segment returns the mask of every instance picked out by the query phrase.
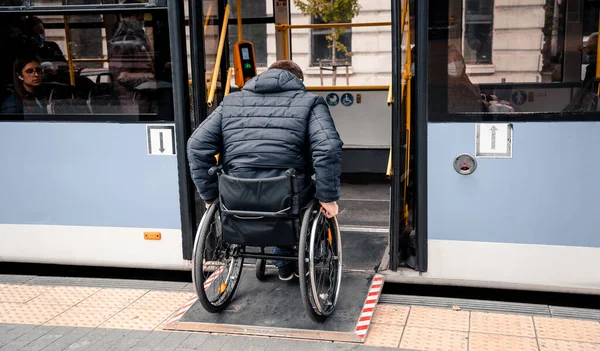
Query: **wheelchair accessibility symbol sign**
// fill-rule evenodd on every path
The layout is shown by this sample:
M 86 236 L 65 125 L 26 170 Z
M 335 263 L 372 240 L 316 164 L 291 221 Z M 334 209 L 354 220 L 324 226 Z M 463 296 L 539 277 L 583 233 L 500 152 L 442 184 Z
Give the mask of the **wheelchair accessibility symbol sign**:
M 354 103 L 354 99 L 353 95 L 349 93 L 342 94 L 341 101 L 344 106 L 350 106 Z
M 331 106 L 335 106 L 338 105 L 339 101 L 339 96 L 335 93 L 331 93 L 326 96 L 326 100 L 327 104 Z

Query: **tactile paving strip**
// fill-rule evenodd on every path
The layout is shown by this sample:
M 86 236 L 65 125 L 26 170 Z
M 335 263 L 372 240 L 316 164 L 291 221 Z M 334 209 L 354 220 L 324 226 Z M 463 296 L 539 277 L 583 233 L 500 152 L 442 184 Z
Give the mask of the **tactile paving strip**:
M 32 286 L 14 285 L 10 285 L 0 289 L 0 302 L 9 302 L 24 303 L 31 300 L 53 288 L 49 287 L 43 286 Z
M 408 319 L 407 325 L 411 327 L 430 328 L 443 329 L 461 331 L 469 331 L 469 312 L 463 311 L 458 311 L 439 309 L 420 307 L 412 307 Z
M 151 291 L 134 302 L 131 306 L 131 308 L 138 309 L 167 310 L 174 310 L 180 307 L 194 295 L 194 293 L 180 292 Z
M 399 346 L 401 337 L 402 337 L 403 327 L 396 325 L 372 324 L 368 332 L 367 337 L 365 341 L 365 345 L 369 346 L 384 347 L 396 348 Z
M 407 317 L 410 311 L 410 307 L 393 305 L 379 304 L 376 308 L 372 318 L 372 324 L 398 325 L 402 326 L 406 324 Z
M 0 315 L 4 314 L 20 305 L 19 303 L 4 302 L 0 302 Z
M 99 326 L 120 311 L 121 309 L 117 307 L 75 306 L 56 317 L 50 320 L 46 323 L 47 325 L 79 327 L 89 327 L 93 328 Z
M 538 351 L 537 343 L 535 338 L 502 335 L 475 333 L 470 333 L 469 338 L 469 350 L 484 351 L 503 351 L 507 350 L 516 351 Z
M 129 308 L 123 310 L 99 326 L 105 328 L 123 329 L 146 330 L 152 330 L 156 328 L 171 315 L 175 312 L 172 310 L 157 310 L 137 309 L 129 307 Z
M 596 321 L 589 321 L 562 319 L 543 317 L 534 317 L 535 328 L 536 328 L 538 338 L 549 339 L 559 339 L 573 341 L 580 341 L 585 342 L 600 343 L 600 323 Z
M 17 324 L 43 324 L 53 318 L 66 311 L 71 306 L 59 305 L 48 305 L 26 304 L 21 304 L 5 313 L 0 314 L 0 323 Z
M 77 304 L 100 290 L 99 288 L 72 287 L 59 286 L 50 289 L 39 296 L 31 300 L 31 302 L 42 304 L 51 304 L 70 305 L 72 306 Z
M 539 339 L 539 346 L 541 351 L 600 351 L 600 344 L 595 344 L 579 342 L 561 340 L 543 339 Z
M 400 346 L 401 349 L 419 350 L 428 351 L 436 351 L 440 350 L 449 351 L 466 351 L 468 346 L 468 333 L 464 332 L 447 330 L 434 329 L 410 327 L 405 327 Z
M 79 303 L 78 306 L 104 306 L 119 307 L 123 308 L 131 304 L 150 291 L 146 290 L 130 289 L 102 289 Z
M 478 312 L 471 312 L 470 329 L 471 332 L 494 334 L 498 334 L 518 336 L 529 337 L 535 338 L 535 334 L 533 322 L 533 318 L 529 316 L 525 316 L 502 314 Z

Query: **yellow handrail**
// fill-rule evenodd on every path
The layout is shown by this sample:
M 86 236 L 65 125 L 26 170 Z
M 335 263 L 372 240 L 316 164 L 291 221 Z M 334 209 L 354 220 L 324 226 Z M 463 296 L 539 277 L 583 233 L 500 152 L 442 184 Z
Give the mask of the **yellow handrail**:
M 393 174 L 392 163 L 392 148 L 390 147 L 387 169 L 386 167 L 386 178 L 390 179 Z M 401 30 L 403 30 L 405 25 L 406 17 L 408 10 L 408 0 L 405 0 L 401 13 Z M 412 62 L 410 62 L 411 58 L 410 45 L 410 23 L 409 25 L 408 35 L 409 35 L 407 47 L 407 64 L 409 68 L 409 75 L 410 73 L 410 66 Z M 388 99 L 388 107 L 393 103 L 392 84 L 390 84 L 389 94 Z M 404 102 L 404 97 L 405 87 L 406 83 L 403 81 L 401 84 L 401 102 Z M 403 78 L 404 80 L 406 77 L 406 69 Z M 408 175 L 405 176 L 408 178 Z
M 285 29 L 281 31 L 282 33 L 282 37 L 283 55 L 283 59 L 285 60 L 289 60 L 289 37 L 288 39 L 289 34 L 289 30 Z
M 238 42 L 241 41 L 242 41 L 243 34 L 242 27 L 242 23 L 241 4 L 241 0 L 237 0 L 236 2 L 237 18 L 237 24 L 238 38 Z
M 68 20 L 68 16 L 63 16 L 64 23 L 65 29 L 65 38 L 67 46 L 67 53 L 69 72 L 70 80 L 70 84 L 74 86 L 75 86 L 75 80 L 74 65 L 72 51 L 72 45 L 71 41 L 70 30 Z M 63 4 L 64 4 L 64 0 L 63 0 Z
M 334 28 L 357 27 L 364 27 L 387 26 L 391 26 L 392 22 L 370 22 L 366 23 L 335 23 L 313 24 L 298 24 L 294 25 L 288 24 L 276 24 L 275 27 L 277 31 L 285 31 L 289 29 L 303 29 L 322 28 L 327 29 Z
M 407 28 L 407 43 L 406 47 L 407 49 L 406 62 L 403 77 L 406 82 L 406 139 L 405 162 L 405 175 L 403 191 L 404 189 L 404 214 L 405 226 L 408 226 L 409 213 L 408 202 L 407 204 L 410 164 L 411 136 L 411 119 L 412 115 L 411 106 L 411 92 L 412 76 L 411 67 L 412 61 L 411 38 L 410 22 Z M 405 0 L 405 17 L 409 10 L 408 0 Z
M 388 90 L 388 94 L 387 105 L 390 106 L 392 105 L 393 101 L 393 92 L 392 81 L 393 79 L 391 77 L 390 82 L 389 88 Z
M 224 94 L 224 96 L 227 96 L 229 94 L 231 85 L 231 81 L 232 73 L 233 70 L 230 66 L 228 69 L 227 79 Z
M 211 3 L 208 8 L 204 24 L 204 37 L 206 36 L 207 28 L 210 20 L 210 16 L 212 11 L 212 3 Z
M 216 89 L 217 78 L 219 71 L 220 67 L 220 63 L 223 51 L 227 31 L 230 7 L 228 4 L 225 8 L 222 27 L 217 55 L 214 68 L 213 69 L 209 94 L 207 101 L 208 107 L 212 107 Z

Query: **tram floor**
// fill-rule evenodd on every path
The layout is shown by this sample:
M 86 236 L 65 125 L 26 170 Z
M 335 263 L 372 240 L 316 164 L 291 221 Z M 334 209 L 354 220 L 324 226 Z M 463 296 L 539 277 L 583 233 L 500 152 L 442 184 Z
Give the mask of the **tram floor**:
M 390 184 L 383 182 L 368 182 L 354 183 L 342 182 L 340 192 L 338 221 L 342 227 L 367 227 L 384 231 L 389 227 L 390 194 Z M 201 218 L 201 209 L 204 204 L 196 193 L 196 214 L 198 224 Z

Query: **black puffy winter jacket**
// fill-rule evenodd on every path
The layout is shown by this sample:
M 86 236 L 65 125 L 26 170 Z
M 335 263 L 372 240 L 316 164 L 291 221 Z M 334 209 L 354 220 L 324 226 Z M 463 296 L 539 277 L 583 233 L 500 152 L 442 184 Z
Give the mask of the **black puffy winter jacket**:
M 342 150 L 342 142 L 336 129 L 324 98 L 307 92 L 303 83 L 292 73 L 278 69 L 269 69 L 246 83 L 241 91 L 229 94 L 208 118 L 195 131 L 188 142 L 187 148 L 192 177 L 202 199 L 209 203 L 213 202 L 218 197 L 217 176 L 209 176 L 208 170 L 216 164 L 215 155 L 220 153 L 220 161 L 228 175 L 244 178 L 257 178 L 281 175 L 287 168 L 296 168 L 299 172 L 298 179 L 301 187 L 307 189 L 311 182 L 310 177 L 314 174 L 317 199 L 324 202 L 330 202 L 339 200 Z

